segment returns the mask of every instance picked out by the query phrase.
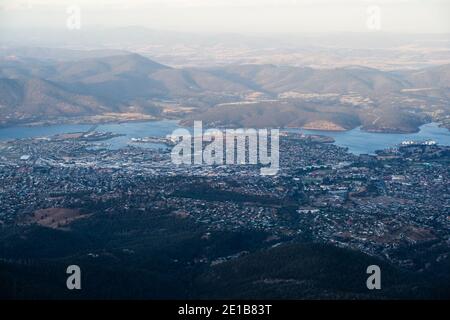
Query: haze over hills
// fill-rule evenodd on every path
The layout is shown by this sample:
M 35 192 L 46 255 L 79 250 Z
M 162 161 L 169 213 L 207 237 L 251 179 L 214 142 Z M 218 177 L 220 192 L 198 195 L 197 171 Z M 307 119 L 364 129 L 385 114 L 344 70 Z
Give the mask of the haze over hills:
M 75 32 L 64 28 L 5 29 L 1 36 L 5 48 L 0 48 L 0 52 L 11 52 L 7 46 L 21 47 L 22 54 L 35 55 L 26 47 L 48 47 L 74 49 L 77 54 L 61 54 L 55 49 L 49 54 L 43 54 L 46 49 L 41 49 L 41 57 L 56 57 L 60 60 L 72 60 L 88 57 L 82 51 L 87 48 L 105 56 L 110 52 L 119 53 L 125 49 L 132 52 L 138 53 L 167 65 L 179 67 L 202 67 L 225 66 L 232 64 L 269 64 L 299 66 L 307 66 L 317 68 L 330 68 L 359 65 L 385 70 L 408 69 L 418 69 L 450 63 L 449 34 L 404 34 L 381 32 L 343 32 L 322 34 L 318 33 L 221 33 L 213 32 L 195 33 L 152 29 L 139 26 L 109 28 L 85 27 Z
M 383 71 L 372 68 L 355 66 L 330 69 L 268 65 L 234 65 L 210 68 L 174 68 L 156 62 L 137 54 L 118 52 L 114 55 L 104 56 L 104 52 L 86 52 L 88 58 L 69 61 L 41 58 L 42 49 L 38 50 L 38 58 L 20 55 L 23 50 L 16 55 L 3 56 L 0 60 L 0 112 L 3 124 L 69 117 L 99 115 L 110 112 L 133 112 L 155 116 L 162 116 L 170 110 L 170 115 L 186 121 L 198 119 L 216 125 L 261 127 L 272 126 L 281 127 L 296 126 L 314 129 L 343 130 L 362 125 L 366 129 L 376 131 L 411 132 L 422 124 L 431 120 L 445 122 L 449 113 L 450 64 L 421 70 Z

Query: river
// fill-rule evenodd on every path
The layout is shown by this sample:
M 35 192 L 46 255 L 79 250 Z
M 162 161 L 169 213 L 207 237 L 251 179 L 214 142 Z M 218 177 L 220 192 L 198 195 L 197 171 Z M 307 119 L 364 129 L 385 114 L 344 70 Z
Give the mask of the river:
M 300 131 L 304 133 L 317 134 L 333 137 L 336 145 L 348 148 L 350 152 L 356 154 L 367 153 L 371 154 L 378 150 L 395 146 L 405 140 L 414 140 L 418 141 L 433 140 L 443 145 L 450 145 L 450 131 L 444 128 L 440 128 L 436 123 L 431 123 L 422 126 L 419 132 L 410 134 L 371 133 L 363 131 L 359 128 L 343 132 L 316 131 L 304 130 L 289 130 L 292 131 Z M 161 121 L 137 122 L 102 124 L 97 127 L 95 131 L 111 132 L 125 135 L 104 141 L 111 149 L 117 149 L 126 146 L 129 142 L 131 138 L 139 138 L 151 136 L 157 136 L 164 137 L 169 134 L 178 127 L 177 121 L 171 120 L 163 120 Z M 39 126 L 19 126 L 4 128 L 0 129 L 0 140 L 7 140 L 25 138 L 51 136 L 57 134 L 88 131 L 93 125 L 85 124 L 59 124 L 61 125 Z M 163 145 L 155 144 L 150 144 L 149 147 L 163 147 Z

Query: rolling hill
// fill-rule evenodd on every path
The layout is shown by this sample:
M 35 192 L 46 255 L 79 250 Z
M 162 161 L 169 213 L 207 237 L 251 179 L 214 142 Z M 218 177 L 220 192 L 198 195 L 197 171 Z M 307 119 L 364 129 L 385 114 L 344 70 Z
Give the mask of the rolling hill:
M 429 120 L 432 114 L 449 115 L 450 65 L 412 71 L 381 71 L 376 69 L 358 66 L 332 69 L 267 65 L 235 65 L 217 68 L 173 68 L 158 63 L 137 54 L 120 52 L 110 56 L 104 56 L 105 52 L 95 54 L 91 52 L 86 57 L 70 61 L 9 55 L 0 57 L 0 115 L 4 123 L 59 116 L 70 117 L 96 115 L 108 112 L 126 112 L 133 110 L 154 115 L 162 114 L 154 102 L 166 101 L 190 108 L 194 111 L 188 118 L 225 125 L 261 127 L 266 126 L 287 126 L 326 127 L 344 130 L 361 125 L 368 130 L 379 131 L 410 132 Z M 313 99 L 304 97 L 309 95 L 315 95 Z
M 49 81 L 35 78 L 29 79 L 0 79 L 0 115 L 9 116 L 13 119 L 49 117 L 62 116 L 68 117 L 73 116 L 101 114 L 109 110 L 100 103 L 96 98 L 71 92 Z

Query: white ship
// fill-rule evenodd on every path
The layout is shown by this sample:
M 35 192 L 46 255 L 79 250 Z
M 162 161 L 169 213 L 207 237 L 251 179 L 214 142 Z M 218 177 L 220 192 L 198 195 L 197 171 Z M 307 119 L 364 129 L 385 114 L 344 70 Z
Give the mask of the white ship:
M 429 146 L 433 145 L 437 145 L 437 142 L 433 140 L 419 141 L 410 140 L 406 140 L 402 142 L 401 141 L 401 146 L 411 146 L 418 145 L 416 146 L 423 145 L 429 145 Z

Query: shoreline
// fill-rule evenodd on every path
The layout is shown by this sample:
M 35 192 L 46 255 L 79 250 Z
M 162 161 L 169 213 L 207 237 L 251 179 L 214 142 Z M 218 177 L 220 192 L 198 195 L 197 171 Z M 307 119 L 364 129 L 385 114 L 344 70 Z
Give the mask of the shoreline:
M 48 127 L 64 125 L 87 125 L 96 126 L 112 124 L 133 123 L 141 123 L 167 121 L 176 121 L 179 127 L 188 128 L 192 125 L 185 122 L 187 121 L 179 118 L 157 117 L 147 118 L 149 119 L 117 119 L 101 120 L 95 121 L 95 119 L 82 119 L 78 118 L 70 119 L 61 119 L 45 121 L 25 122 L 12 123 L 0 125 L 0 130 L 4 130 L 10 128 L 18 128 L 16 127 L 31 128 Z M 446 129 L 450 132 L 450 128 L 447 128 L 442 122 L 429 122 L 421 125 L 415 130 L 408 131 L 396 130 L 389 130 L 365 129 L 363 125 L 348 129 L 339 130 L 335 130 L 316 128 L 292 127 L 293 126 L 281 127 L 266 127 L 271 129 L 288 130 L 304 130 L 309 132 L 324 133 L 344 133 L 359 129 L 361 132 L 377 134 L 396 134 L 400 135 L 415 134 L 420 132 L 423 126 L 431 124 L 436 124 L 439 128 Z M 210 126 L 204 125 L 204 128 L 212 128 L 225 129 L 228 127 L 222 126 Z M 237 126 L 231 126 L 227 128 L 240 128 Z

